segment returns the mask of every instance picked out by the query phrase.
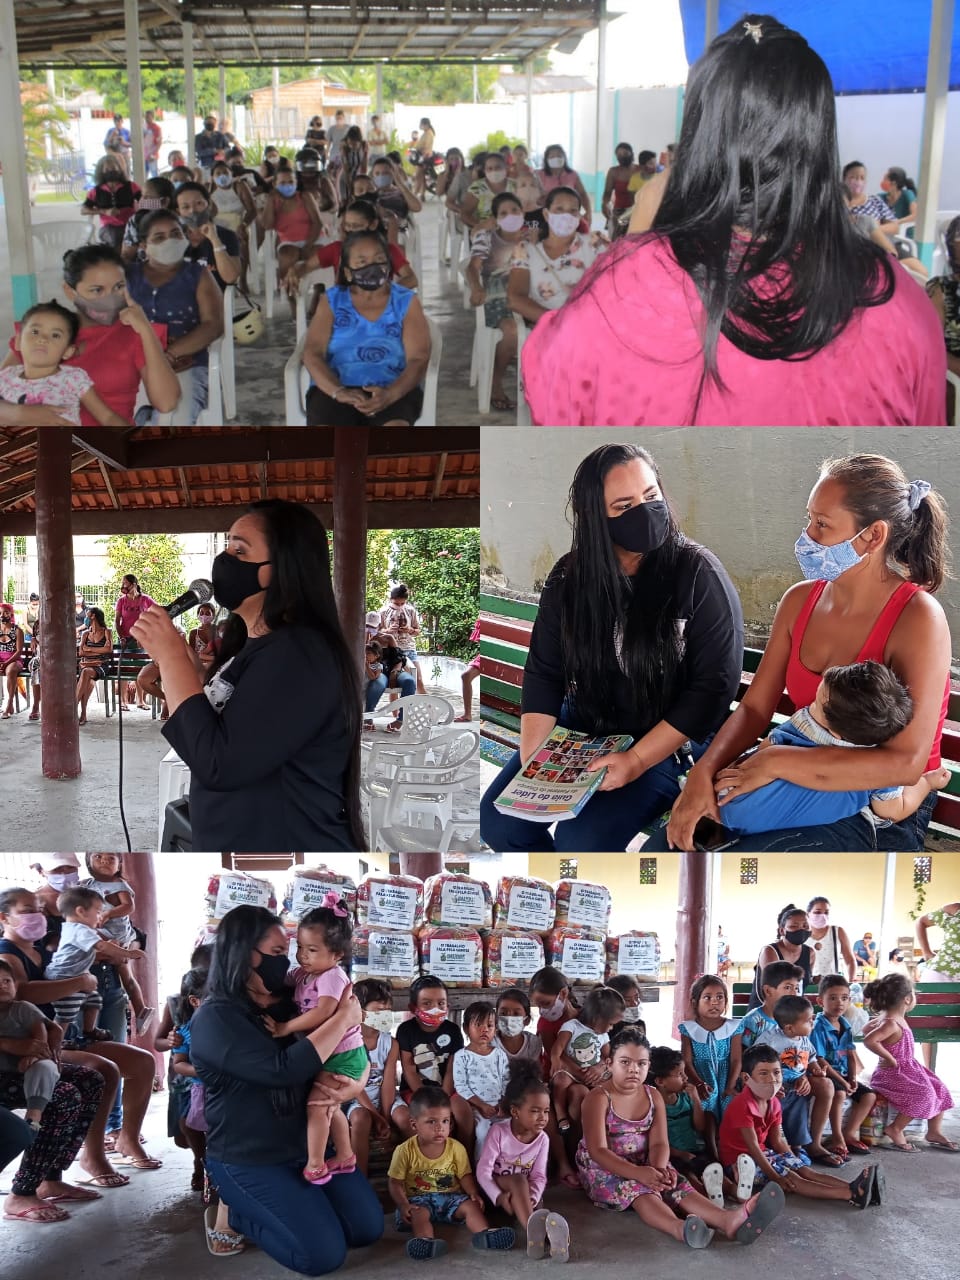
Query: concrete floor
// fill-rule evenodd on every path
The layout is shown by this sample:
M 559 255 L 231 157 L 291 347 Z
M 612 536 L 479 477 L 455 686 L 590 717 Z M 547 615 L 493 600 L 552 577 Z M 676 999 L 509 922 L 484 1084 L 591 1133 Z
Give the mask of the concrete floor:
M 642 1226 L 631 1213 L 610 1215 L 593 1208 L 579 1192 L 550 1187 L 547 1204 L 569 1218 L 573 1239 L 571 1264 L 562 1273 L 566 1280 L 592 1280 L 599 1265 L 609 1276 L 655 1275 L 661 1280 L 743 1280 L 748 1276 L 810 1276 L 822 1280 L 860 1280 L 885 1275 L 914 1277 L 918 1280 L 956 1280 L 956 1211 L 960 1189 L 960 1155 L 926 1152 L 912 1156 L 891 1153 L 881 1156 L 887 1178 L 886 1206 L 861 1213 L 848 1207 L 816 1204 L 791 1197 L 780 1219 L 747 1255 L 740 1247 L 716 1240 L 707 1251 L 698 1254 Z M 162 1171 L 131 1173 L 130 1188 L 104 1192 L 102 1202 L 76 1210 L 69 1222 L 44 1226 L 0 1222 L 0 1252 L 4 1274 L 23 1280 L 48 1280 L 60 1276 L 76 1280 L 98 1280 L 114 1272 L 129 1280 L 165 1280 L 176 1275 L 209 1276 L 222 1271 L 240 1280 L 279 1280 L 291 1274 L 255 1249 L 220 1263 L 209 1257 L 204 1245 L 199 1197 L 189 1191 L 191 1157 L 165 1138 L 165 1095 L 156 1095 L 144 1126 L 150 1153 L 165 1159 Z M 438 1274 L 468 1279 L 512 1274 L 517 1265 L 529 1277 L 553 1273 L 549 1265 L 528 1260 L 521 1248 L 504 1255 L 477 1253 L 470 1248 L 464 1231 L 440 1230 L 452 1246 Z M 403 1252 L 403 1241 L 388 1218 L 383 1239 L 370 1249 L 352 1251 L 342 1272 L 374 1280 L 394 1280 L 396 1267 L 413 1276 L 415 1268 Z M 941 1071 L 960 1096 L 960 1054 L 941 1053 Z M 955 1110 L 946 1130 L 960 1140 L 960 1111 Z M 858 1159 L 846 1167 L 848 1180 L 863 1166 Z M 9 1170 L 0 1174 L 0 1188 L 9 1188 Z

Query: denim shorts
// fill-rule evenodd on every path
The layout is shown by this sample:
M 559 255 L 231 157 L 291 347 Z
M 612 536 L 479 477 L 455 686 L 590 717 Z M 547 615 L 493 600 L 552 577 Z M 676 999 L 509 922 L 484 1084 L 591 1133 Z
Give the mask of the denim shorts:
M 459 1207 L 471 1198 L 463 1192 L 448 1192 L 446 1193 L 431 1193 L 407 1196 L 411 1205 L 427 1207 L 430 1211 L 430 1219 L 432 1223 L 447 1224 L 459 1221 L 454 1217 Z M 398 1208 L 395 1216 L 396 1226 L 399 1231 L 411 1231 L 411 1225 L 405 1221 Z

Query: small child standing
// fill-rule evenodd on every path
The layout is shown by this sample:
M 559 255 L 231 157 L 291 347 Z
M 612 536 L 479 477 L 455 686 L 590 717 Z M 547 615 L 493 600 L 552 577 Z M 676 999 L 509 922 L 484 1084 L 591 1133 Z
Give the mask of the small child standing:
M 958 1150 L 957 1144 L 945 1137 L 942 1128 L 944 1113 L 953 1106 L 952 1096 L 938 1076 L 915 1059 L 913 1033 L 905 1018 L 917 1003 L 910 978 L 894 973 L 868 984 L 864 990 L 865 999 L 873 1013 L 878 1015 L 865 1029 L 864 1046 L 882 1060 L 873 1072 L 870 1085 L 898 1110 L 894 1120 L 884 1127 L 884 1133 L 896 1149 L 913 1152 L 918 1149 L 906 1140 L 904 1130 L 911 1119 L 925 1119 L 927 1123 L 925 1138 L 928 1145 L 952 1151 Z
M 742 1090 L 733 1097 L 722 1118 L 719 1135 L 720 1156 L 726 1173 L 743 1181 L 742 1169 L 738 1174 L 738 1162 L 744 1154 L 749 1156 L 755 1164 L 755 1188 L 774 1181 L 787 1193 L 794 1193 L 806 1198 L 841 1201 L 859 1209 L 881 1204 L 885 1186 L 882 1165 L 868 1166 L 850 1183 L 832 1175 L 814 1172 L 810 1167 L 810 1159 L 804 1151 L 792 1152 L 781 1127 L 781 1106 L 776 1096 L 783 1082 L 780 1056 L 772 1046 L 758 1044 L 744 1051 L 741 1074 Z M 754 1189 L 740 1185 L 737 1194 Z
M 706 1120 L 697 1089 L 689 1083 L 681 1053 L 670 1047 L 651 1047 L 650 1053 L 649 1080 L 663 1098 L 670 1151 L 670 1162 L 698 1190 L 703 1190 L 709 1199 L 720 1207 L 724 1206 L 724 1190 L 733 1195 L 735 1190 L 729 1183 L 725 1189 L 723 1169 L 713 1153 L 708 1152 L 705 1140 Z
M 188 1087 L 177 1091 L 176 1097 L 179 1113 L 179 1128 L 194 1157 L 193 1189 L 201 1188 L 206 1150 L 206 1131 L 188 1123 L 191 1118 L 196 1119 L 198 1110 L 202 1110 L 203 1086 L 199 1081 L 191 1059 L 191 1045 L 190 1024 L 193 1014 L 202 1001 L 208 978 L 208 970 L 191 969 L 183 976 L 174 1034 L 177 1038 L 177 1047 L 171 1051 L 171 1072 L 174 1077 L 185 1082 Z
M 80 317 L 55 301 L 31 306 L 25 313 L 14 339 L 14 348 L 21 358 L 22 364 L 0 368 L 0 400 L 12 404 L 43 405 L 56 409 L 66 422 L 79 427 L 81 406 L 102 426 L 130 426 L 111 410 L 97 393 L 90 375 L 81 368 L 61 363 L 75 356 Z
M 822 1066 L 835 1086 L 835 1092 L 830 1111 L 831 1148 L 843 1157 L 852 1152 L 865 1155 L 871 1149 L 859 1139 L 860 1127 L 876 1101 L 876 1094 L 857 1080 L 857 1062 L 852 1029 L 845 1015 L 850 1006 L 850 987 L 846 978 L 836 974 L 824 976 L 820 982 L 818 999 L 821 1009 L 814 1023 L 810 1037 Z M 843 1118 L 844 1104 L 848 1100 L 850 1105 L 845 1122 Z
M 815 1163 L 836 1167 L 844 1163 L 844 1157 L 827 1150 L 822 1143 L 823 1130 L 833 1102 L 834 1088 L 818 1060 L 815 1048 L 810 1038 L 814 1020 L 814 1006 L 802 996 L 782 996 L 774 1006 L 773 1013 L 776 1025 L 765 1029 L 755 1040 L 755 1045 L 770 1045 L 780 1056 L 784 1094 L 781 1104 L 783 1115 L 783 1131 L 794 1150 L 804 1147 Z
M 105 906 L 103 897 L 95 890 L 76 886 L 65 890 L 57 897 L 57 911 L 64 919 L 59 944 L 45 970 L 45 978 L 53 980 L 76 977 L 88 972 L 96 959 L 115 964 L 124 960 L 143 959 L 143 952 L 124 948 L 101 937 L 98 929 Z M 102 1004 L 102 995 L 97 991 L 90 993 L 78 992 L 53 1001 L 56 1023 L 66 1031 L 82 1012 L 82 1041 L 103 1041 L 113 1038 L 96 1024 Z
M 739 1074 L 741 1042 L 734 1039 L 739 1027 L 738 1020 L 726 1016 L 728 997 L 727 988 L 719 977 L 708 974 L 696 979 L 690 990 L 691 1019 L 680 1023 L 681 1053 L 687 1078 L 697 1092 L 704 1113 L 705 1125 L 704 1134 L 708 1150 L 713 1158 L 717 1158 L 716 1136 L 723 1108 L 733 1094 Z
M 397 1096 L 399 1045 L 392 1033 L 394 1019 L 391 987 L 378 979 L 365 979 L 355 984 L 354 992 L 364 1012 L 361 1035 L 370 1063 L 370 1073 L 362 1094 L 348 1104 L 346 1112 L 352 1145 L 360 1172 L 367 1175 L 371 1132 L 381 1139 L 389 1138 L 393 1123 L 405 1137 L 410 1135 L 409 1111 L 405 1103 Z
M 528 1257 L 544 1258 L 549 1238 L 552 1260 L 567 1261 L 569 1256 L 569 1226 L 562 1216 L 538 1208 L 546 1187 L 549 1144 L 546 1132 L 550 1114 L 550 1094 L 536 1061 L 519 1057 L 511 1061 L 501 1107 L 510 1117 L 491 1125 L 477 1163 L 477 1181 L 492 1203 L 517 1218 L 526 1231 Z
M 26 1103 L 25 1119 L 33 1130 L 38 1131 L 43 1112 L 53 1096 L 60 1074 L 49 1043 L 45 1016 L 40 1010 L 29 1002 L 17 1000 L 17 983 L 12 967 L 0 958 L 0 1039 L 12 1042 L 19 1047 L 0 1052 L 0 1072 L 18 1073 L 23 1076 L 23 1092 Z
M 286 984 L 294 987 L 294 998 L 300 1013 L 298 1017 L 281 1023 L 269 1018 L 264 1021 L 275 1037 L 281 1038 L 296 1032 L 309 1032 L 319 1027 L 333 1015 L 343 994 L 351 985 L 341 962 L 350 960 L 352 932 L 347 904 L 334 892 L 327 892 L 322 906 L 309 911 L 302 919 L 298 929 L 297 966 L 289 971 Z M 308 1098 L 307 1140 L 308 1160 L 303 1172 L 304 1178 L 315 1185 L 325 1185 L 337 1174 L 352 1173 L 358 1162 L 351 1148 L 348 1121 L 337 1103 L 333 1104 L 323 1095 L 323 1075 L 338 1075 L 357 1080 L 367 1071 L 368 1059 L 359 1025 L 348 1032 L 325 1061 Z M 334 1142 L 335 1160 L 327 1163 L 326 1150 L 330 1138 Z
M 526 1029 L 531 1019 L 531 1003 L 525 991 L 515 987 L 501 989 L 498 993 L 495 1006 L 497 1019 L 497 1037 L 495 1043 L 504 1049 L 509 1059 L 520 1058 L 531 1060 L 539 1064 L 543 1053 L 542 1043 L 538 1035 Z
M 487 1001 L 475 1001 L 464 1010 L 462 1026 L 469 1043 L 455 1055 L 453 1062 L 453 1082 L 457 1095 L 468 1102 L 474 1113 L 475 1152 L 479 1153 L 492 1122 L 501 1117 L 500 1104 L 506 1086 L 510 1060 L 504 1049 L 496 1044 L 496 1015 L 494 1006 Z
M 135 903 L 133 890 L 123 878 L 121 855 L 115 853 L 87 852 L 85 860 L 90 876 L 80 882 L 81 887 L 95 889 L 108 905 L 101 916 L 100 933 L 124 948 L 137 949 L 139 945 L 130 919 Z M 134 1015 L 137 1035 L 143 1035 L 153 1019 L 156 1009 L 145 1005 L 141 988 L 127 960 L 116 966 Z
M 564 1023 L 555 1041 L 552 1052 L 552 1088 L 558 1126 L 561 1133 L 570 1131 L 574 1123 L 579 1123 L 581 1106 L 589 1091 L 609 1076 L 609 1030 L 622 1016 L 624 1008 L 623 997 L 613 989 L 602 987 L 590 991 L 586 996 L 578 1016 Z
M 396 1206 L 396 1224 L 398 1231 L 412 1230 L 414 1236 L 406 1245 L 407 1256 L 419 1260 L 432 1259 L 447 1252 L 446 1242 L 434 1237 L 434 1223 L 465 1222 L 472 1234 L 473 1247 L 483 1250 L 510 1250 L 515 1242 L 515 1232 L 510 1228 L 489 1228 L 481 1196 L 464 1146 L 450 1137 L 451 1117 L 450 1097 L 437 1085 L 417 1089 L 410 1101 L 410 1116 L 413 1135 L 394 1151 L 388 1171 L 388 1185 L 391 1197 Z

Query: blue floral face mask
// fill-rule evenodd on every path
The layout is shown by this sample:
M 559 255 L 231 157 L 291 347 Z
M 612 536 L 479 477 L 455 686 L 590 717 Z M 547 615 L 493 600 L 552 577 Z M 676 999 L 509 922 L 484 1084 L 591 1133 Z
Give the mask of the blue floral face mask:
M 852 544 L 865 530 L 860 531 L 854 538 L 832 545 L 822 545 L 811 538 L 804 529 L 795 545 L 795 553 L 801 570 L 805 579 L 833 581 L 867 557 L 856 554 Z

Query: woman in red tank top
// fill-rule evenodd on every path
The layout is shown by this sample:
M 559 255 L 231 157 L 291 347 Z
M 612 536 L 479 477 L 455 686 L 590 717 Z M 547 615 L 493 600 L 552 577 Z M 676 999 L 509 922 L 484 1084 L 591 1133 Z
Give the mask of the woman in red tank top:
M 731 799 L 778 779 L 825 791 L 876 789 L 911 784 L 940 764 L 940 741 L 950 690 L 951 641 L 946 618 L 934 595 L 943 582 L 947 555 L 945 504 L 924 480 L 909 482 L 900 465 L 882 456 L 862 454 L 826 462 L 808 501 L 808 523 L 795 548 L 806 580 L 790 588 L 781 599 L 761 664 L 741 703 L 720 728 L 707 751 L 691 771 L 664 833 L 655 833 L 646 847 L 693 849 L 693 829 L 703 816 L 718 817 L 719 791 Z M 888 665 L 911 693 L 914 714 L 908 726 L 882 746 L 854 751 L 840 747 L 769 746 L 737 765 L 736 760 L 763 736 L 785 691 L 796 708 L 812 703 L 825 669 L 871 659 Z M 912 817 L 879 830 L 862 814 L 827 825 L 741 837 L 734 846 L 740 850 L 921 850 L 937 796 L 934 791 Z

